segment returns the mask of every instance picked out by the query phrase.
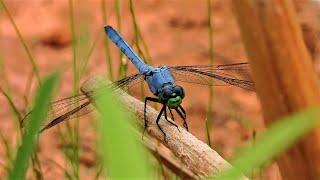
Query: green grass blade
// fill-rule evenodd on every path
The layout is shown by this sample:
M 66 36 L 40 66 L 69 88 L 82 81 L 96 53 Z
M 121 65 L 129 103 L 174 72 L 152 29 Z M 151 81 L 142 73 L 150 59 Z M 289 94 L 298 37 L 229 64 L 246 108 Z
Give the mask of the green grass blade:
M 152 65 L 152 63 L 151 56 L 149 55 L 147 46 L 143 39 L 143 37 L 139 27 L 138 24 L 135 13 L 135 9 L 132 0 L 129 0 L 129 6 L 132 23 L 134 30 L 134 45 L 136 46 L 138 54 L 147 64 Z M 142 83 L 140 84 L 141 94 L 141 99 L 143 100 L 145 96 L 144 83 Z M 147 56 L 146 56 L 142 50 L 140 43 L 140 39 L 142 43 L 142 44 L 145 48 Z
M 10 107 L 12 110 L 16 118 L 19 120 L 23 119 L 22 118 L 20 114 L 18 109 L 11 98 L 12 97 L 8 94 L 0 87 L 0 93 L 4 95 L 8 102 L 10 106 Z M 21 126 L 20 121 L 19 121 L 19 125 Z
M 81 53 L 83 49 L 82 48 L 86 46 L 88 41 L 87 35 L 88 31 L 86 24 L 81 24 L 78 26 L 79 31 L 76 33 L 75 27 L 74 4 L 73 0 L 68 0 L 68 8 L 70 27 L 71 34 L 72 40 L 72 55 L 73 87 L 73 93 L 74 95 L 78 94 L 79 90 L 80 78 L 80 71 L 81 66 L 80 61 Z M 66 160 L 70 162 L 72 169 L 72 174 L 74 177 L 74 179 L 80 179 L 79 170 L 79 152 L 80 154 L 79 146 L 80 142 L 79 127 L 79 118 L 75 118 L 75 124 L 73 127 L 68 120 L 66 123 L 67 129 L 68 129 L 66 134 L 63 134 L 64 137 L 65 135 L 68 143 L 74 148 L 68 149 L 69 148 L 64 149 L 64 154 L 67 159 Z M 80 9 L 80 14 L 84 13 L 84 9 Z M 82 17 L 85 22 L 87 17 Z M 81 6 L 81 4 L 78 5 Z
M 31 93 L 32 83 L 34 75 L 34 73 L 32 70 L 28 76 L 27 80 L 25 84 L 24 94 L 23 97 L 26 108 L 29 104 L 29 96 Z
M 6 161 L 4 165 L 5 166 L 8 173 L 10 173 L 11 168 L 12 170 L 12 165 L 14 160 L 13 156 L 13 152 L 14 148 L 10 145 L 10 140 L 5 137 L 1 131 L 0 133 L 0 137 L 1 143 L 0 143 L 4 149 L 5 154 L 4 156 L 6 157 Z
M 97 44 L 100 38 L 100 34 L 99 32 L 96 38 L 89 49 L 89 51 L 85 58 L 83 60 L 80 73 L 79 72 L 80 76 L 80 80 L 81 78 L 84 74 L 86 70 L 87 66 Z
M 116 14 L 117 28 L 120 33 L 121 33 L 121 1 L 119 0 L 115 0 L 115 10 Z
M 55 166 L 53 167 L 55 167 L 63 172 L 64 172 L 64 173 L 66 177 L 66 179 L 72 179 L 72 177 L 65 168 L 65 167 L 62 166 L 58 163 L 52 159 L 49 159 L 48 157 L 47 161 L 53 165 Z
M 210 128 L 211 130 L 212 125 L 212 121 L 211 117 L 212 119 L 211 112 L 213 111 L 209 110 L 208 109 L 206 120 L 205 118 L 205 123 L 207 142 L 208 146 L 212 148 L 211 141 Z M 210 118 L 210 122 L 209 120 Z
M 214 57 L 213 54 L 213 30 L 211 21 L 212 17 L 212 2 L 211 0 L 207 0 L 207 9 L 208 17 L 207 21 L 208 33 L 208 43 L 209 47 L 208 51 L 209 55 L 209 62 L 208 64 L 212 66 L 213 64 Z M 212 115 L 213 101 L 214 91 L 213 86 L 209 86 L 209 97 L 207 113 L 206 118 L 206 128 L 207 142 L 210 147 L 212 147 L 211 145 L 211 141 L 210 130 L 212 127 Z M 213 81 L 213 79 L 210 79 L 210 81 Z
M 152 65 L 152 60 L 149 52 L 148 47 L 144 39 L 139 26 L 138 23 L 135 12 L 135 7 L 134 9 L 133 1 L 131 0 L 129 0 L 129 5 L 130 13 L 134 29 L 134 37 L 135 43 L 137 47 L 138 52 L 139 54 L 146 63 Z M 144 52 L 141 47 L 141 46 L 142 45 L 143 49 L 144 47 Z M 142 44 L 140 46 L 140 42 Z
M 18 152 L 14 163 L 12 172 L 10 174 L 9 179 L 12 180 L 20 179 L 24 179 L 25 174 L 28 166 L 28 162 L 30 157 L 32 153 L 36 142 L 36 138 L 38 134 L 41 123 L 46 117 L 47 112 L 49 109 L 49 104 L 52 98 L 54 89 L 56 85 L 58 78 L 58 73 L 56 72 L 49 76 L 43 83 L 43 84 L 38 91 L 37 96 L 35 100 L 35 106 L 32 114 L 31 115 L 30 120 L 26 127 L 25 133 L 22 138 L 22 143 L 18 150 Z
M 0 77 L 2 77 L 3 81 L 3 89 L 5 89 L 8 93 L 9 95 L 11 91 L 11 89 L 9 83 L 8 77 L 6 71 L 3 59 L 1 52 L 0 53 Z
M 104 38 L 104 47 L 106 59 L 106 62 L 108 66 L 109 75 L 109 79 L 112 81 L 114 80 L 113 76 L 112 61 L 111 53 L 110 48 L 109 42 L 107 38 Z M 103 23 L 106 25 L 108 24 L 107 17 L 106 0 L 102 0 L 101 3 L 101 7 Z
M 78 72 L 76 51 L 77 41 L 76 37 L 74 21 L 73 4 L 72 0 L 68 0 L 68 9 L 70 22 L 70 26 L 72 41 L 72 51 L 73 73 L 73 81 L 74 85 L 73 88 L 74 92 L 78 91 L 79 88 L 77 83 L 79 80 Z
M 142 50 L 140 43 L 140 39 L 142 44 L 142 38 L 141 40 L 142 35 L 139 27 L 135 13 L 134 5 L 133 4 L 132 0 L 129 0 L 129 5 L 130 13 L 132 20 L 134 31 L 134 38 L 135 44 L 137 48 L 138 53 L 141 57 L 146 63 L 151 65 L 150 60 L 151 62 L 151 58 L 149 59 Z
M 36 64 L 35 60 L 32 55 L 30 51 L 21 34 L 18 27 L 15 22 L 9 11 L 6 6 L 3 0 L 0 0 L 0 4 L 1 4 L 3 9 L 7 15 L 10 21 L 16 32 L 21 43 L 27 54 L 29 60 L 32 66 L 33 70 L 35 73 L 37 80 L 39 84 L 40 85 L 41 85 L 41 81 L 38 68 Z
M 238 168 L 238 171 L 235 168 L 227 170 L 220 175 L 218 179 L 238 179 L 240 175 L 240 171 L 248 175 L 254 168 L 262 166 L 266 162 L 270 160 L 283 151 L 295 142 L 300 137 L 308 132 L 314 128 L 319 122 L 320 113 L 319 108 L 311 108 L 300 112 L 299 112 L 289 117 L 283 119 L 274 124 L 259 138 L 255 142 L 255 146 L 246 148 L 239 152 L 237 156 L 231 163 L 234 167 Z
M 79 80 L 81 80 L 81 76 L 82 76 L 86 69 L 91 56 L 93 53 L 97 43 L 100 38 L 101 31 L 101 27 L 100 27 L 98 32 L 95 38 L 91 38 L 90 28 L 92 21 L 92 15 L 90 11 L 86 8 L 82 7 L 87 5 L 84 3 L 79 3 L 79 10 L 77 16 L 82 21 L 78 21 L 77 26 L 76 24 L 77 34 L 77 56 L 78 70 L 77 68 Z M 93 41 L 92 45 L 90 45 L 91 41 Z
M 145 56 L 146 62 L 151 65 L 152 65 L 152 58 L 149 52 L 149 49 L 147 45 L 141 32 L 140 28 L 137 28 L 138 32 L 138 36 L 141 40 L 142 48 L 143 46 L 146 55 Z
M 130 116 L 127 112 L 116 99 L 115 95 L 112 95 L 110 90 L 106 90 L 103 94 L 99 92 L 99 99 L 96 99 L 95 103 L 101 115 L 99 123 L 101 139 L 101 143 L 102 153 L 104 157 L 104 162 L 106 166 L 108 175 L 111 179 L 128 178 L 138 178 L 151 179 L 149 172 L 150 172 L 148 167 L 150 167 L 146 158 L 147 156 L 147 152 L 138 141 L 138 140 L 134 133 L 132 128 L 129 123 Z
M 119 75 L 118 79 L 121 79 L 127 76 L 127 65 L 128 60 L 125 58 L 124 57 L 122 52 L 120 50 L 119 52 L 119 58 L 120 62 L 119 71 Z M 118 31 L 121 35 L 121 1 L 119 0 L 115 0 L 115 10 L 116 14 L 117 28 Z

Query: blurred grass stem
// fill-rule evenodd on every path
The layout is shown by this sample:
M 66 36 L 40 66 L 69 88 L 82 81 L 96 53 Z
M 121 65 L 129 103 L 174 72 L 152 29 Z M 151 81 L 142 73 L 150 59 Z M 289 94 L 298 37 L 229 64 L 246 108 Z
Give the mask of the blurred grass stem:
M 213 44 L 213 36 L 212 19 L 212 2 L 211 0 L 207 0 L 207 9 L 208 17 L 207 21 L 208 33 L 208 42 L 209 50 L 208 48 L 209 58 L 209 65 L 212 66 L 213 64 L 214 57 Z M 213 86 L 209 86 L 209 98 L 207 114 L 206 119 L 206 131 L 207 141 L 209 146 L 212 147 L 211 142 L 210 130 L 212 129 L 212 115 L 214 91 Z M 210 81 L 213 81 L 213 79 L 210 79 Z
M 11 23 L 14 28 L 15 31 L 18 36 L 19 40 L 26 52 L 29 60 L 32 66 L 32 68 L 34 72 L 39 85 L 41 85 L 41 80 L 38 68 L 36 64 L 35 60 L 32 55 L 28 47 L 21 34 L 19 29 L 10 13 L 3 0 L 0 0 L 0 2 Z

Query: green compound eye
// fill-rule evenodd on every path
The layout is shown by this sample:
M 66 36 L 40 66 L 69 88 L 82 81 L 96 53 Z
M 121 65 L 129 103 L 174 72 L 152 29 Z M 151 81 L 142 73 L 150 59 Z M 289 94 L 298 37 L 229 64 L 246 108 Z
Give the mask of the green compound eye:
M 177 96 L 175 97 L 169 98 L 167 102 L 167 106 L 170 107 L 174 108 L 179 106 L 181 104 L 182 100 L 183 99 L 179 96 Z

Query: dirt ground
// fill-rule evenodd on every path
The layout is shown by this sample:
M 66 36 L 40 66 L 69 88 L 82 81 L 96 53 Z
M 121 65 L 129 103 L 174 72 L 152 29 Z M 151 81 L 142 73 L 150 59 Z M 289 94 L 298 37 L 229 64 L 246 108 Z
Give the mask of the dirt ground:
M 207 12 L 206 1 L 186 0 L 167 1 L 155 0 L 135 0 L 136 16 L 151 55 L 153 65 L 186 65 L 207 64 L 209 57 L 208 51 Z M 39 67 L 41 76 L 45 76 L 57 68 L 63 69 L 63 78 L 56 99 L 72 95 L 72 60 L 71 37 L 68 12 L 68 2 L 64 0 L 32 0 L 27 3 L 19 0 L 6 0 L 6 4 L 19 28 Z M 214 87 L 213 124 L 211 130 L 212 146 L 225 158 L 229 160 L 237 149 L 247 144 L 255 130 L 259 134 L 264 128 L 260 105 L 255 93 L 233 87 Z M 25 53 L 10 22 L 4 12 L 1 12 L 0 29 L 0 54 L 3 60 L 3 66 L 9 82 L 11 95 L 19 110 L 24 111 L 28 105 L 25 99 L 29 100 L 33 97 L 36 83 L 33 78 L 31 92 L 27 92 L 31 71 L 31 66 Z M 212 21 L 214 30 L 213 38 L 215 51 L 231 59 L 230 60 L 216 59 L 216 64 L 243 62 L 247 60 L 236 22 L 233 16 L 229 0 L 213 0 L 213 15 Z M 98 43 L 89 62 L 88 69 L 82 81 L 93 75 L 108 75 L 103 46 L 103 25 L 101 11 L 101 2 L 97 0 L 87 0 L 74 2 L 76 24 L 80 24 L 83 20 L 89 26 L 88 33 L 90 37 L 88 41 L 89 47 L 97 37 Z M 208 87 L 186 84 L 180 84 L 186 89 L 186 98 L 183 104 L 187 112 L 190 132 L 202 140 L 206 142 L 205 123 L 206 112 L 208 105 Z M 47 160 L 52 159 L 63 167 L 65 163 L 60 141 L 54 128 L 42 134 L 40 141 L 41 162 L 47 179 L 56 179 L 63 176 L 63 172 Z M 93 173 L 91 169 L 96 160 L 94 159 L 92 145 L 95 139 L 94 132 L 89 118 L 84 118 L 80 121 L 81 135 L 81 178 L 86 179 L 93 179 Z M 314 4 L 306 5 L 297 1 L 300 20 L 306 33 L 306 39 L 310 38 L 308 46 L 315 58 L 317 56 L 316 45 L 313 40 L 313 35 L 317 33 L 316 27 L 308 25 L 318 21 L 314 13 L 318 7 Z M 8 104 L 4 97 L 0 95 L 0 121 L 0 129 L 13 145 L 18 134 L 15 121 L 12 117 Z M 131 42 L 133 35 L 132 23 L 127 1 L 123 1 L 121 14 L 122 24 L 122 35 Z M 107 0 L 108 23 L 116 27 L 116 16 L 113 1 Z M 263 175 L 264 179 L 273 179 L 278 175 L 277 166 L 271 165 Z M 0 147 L 0 163 L 4 162 L 4 147 Z M 117 61 L 118 50 L 112 45 L 112 55 Z M 6 90 L 4 77 L 0 77 L 0 85 Z M 117 71 L 119 62 L 113 62 L 112 70 Z M 133 65 L 129 64 L 129 74 L 135 72 Z M 0 168 L 0 174 L 6 172 Z

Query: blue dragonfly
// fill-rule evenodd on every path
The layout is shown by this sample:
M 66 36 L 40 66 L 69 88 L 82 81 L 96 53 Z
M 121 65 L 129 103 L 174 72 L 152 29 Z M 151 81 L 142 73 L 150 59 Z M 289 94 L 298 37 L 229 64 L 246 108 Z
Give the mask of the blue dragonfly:
M 239 74 L 248 74 L 249 68 L 248 63 L 240 63 L 212 66 L 205 65 L 183 66 L 164 66 L 154 67 L 145 63 L 119 33 L 110 26 L 105 26 L 104 28 L 107 35 L 112 41 L 132 63 L 138 70 L 138 72 L 130 76 L 126 77 L 111 84 L 110 87 L 121 88 L 128 88 L 139 82 L 144 81 L 146 82 L 150 90 L 155 97 L 145 97 L 144 102 L 144 127 L 147 128 L 148 122 L 146 114 L 147 106 L 147 102 L 153 102 L 160 103 L 162 107 L 155 122 L 162 133 L 166 142 L 166 134 L 158 122 L 163 114 L 166 120 L 172 125 L 178 127 L 176 124 L 167 119 L 169 113 L 174 121 L 173 112 L 174 111 L 180 116 L 183 121 L 183 125 L 188 131 L 188 127 L 186 119 L 186 112 L 181 104 L 185 96 L 184 88 L 175 82 L 184 82 L 188 83 L 212 86 L 213 85 L 233 85 L 248 90 L 254 90 L 254 82 L 243 78 L 238 78 Z M 82 94 L 66 98 L 56 101 L 51 104 L 52 110 L 49 114 L 51 118 L 50 122 L 42 128 L 41 132 L 54 126 L 66 120 L 86 114 L 90 113 L 93 109 L 90 99 L 95 95 L 93 92 L 85 94 L 87 95 Z M 27 114 L 23 120 L 24 121 L 32 111 Z

